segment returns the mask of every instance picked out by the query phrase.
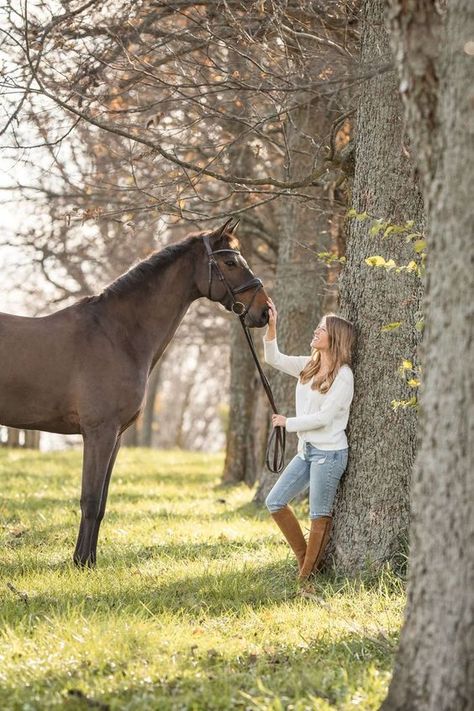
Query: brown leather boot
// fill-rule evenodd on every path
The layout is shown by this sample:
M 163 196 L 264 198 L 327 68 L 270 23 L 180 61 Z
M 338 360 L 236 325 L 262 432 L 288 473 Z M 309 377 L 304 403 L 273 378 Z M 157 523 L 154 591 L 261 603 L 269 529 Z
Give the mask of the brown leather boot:
M 299 580 L 305 580 L 309 578 L 312 572 L 316 570 L 318 565 L 321 560 L 328 541 L 332 525 L 332 516 L 324 516 L 311 520 L 311 525 L 306 554 L 303 564 L 300 569 Z
M 276 512 L 271 514 L 273 518 L 281 530 L 297 559 L 300 571 L 306 556 L 306 541 L 298 521 L 289 506 L 286 506 Z

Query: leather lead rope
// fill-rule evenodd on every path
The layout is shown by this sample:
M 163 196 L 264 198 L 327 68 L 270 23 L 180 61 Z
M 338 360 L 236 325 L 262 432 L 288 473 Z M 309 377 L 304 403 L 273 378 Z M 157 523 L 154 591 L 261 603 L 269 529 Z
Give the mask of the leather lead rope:
M 265 459 L 266 467 L 273 473 L 279 474 L 283 470 L 285 462 L 286 432 L 285 427 L 280 426 L 273 427 L 268 440 Z M 239 319 L 241 324 L 261 380 L 266 395 L 274 414 L 278 414 L 271 387 L 258 359 L 253 339 L 248 328 L 244 323 L 244 317 L 240 316 Z
M 211 249 L 208 236 L 204 236 L 203 240 L 208 254 L 209 266 L 208 298 L 211 298 L 212 270 L 216 269 L 219 280 L 223 282 L 232 302 L 232 311 L 238 316 L 261 380 L 266 395 L 274 414 L 278 413 L 269 382 L 261 366 L 249 328 L 244 323 L 245 317 L 252 305 L 258 290 L 263 286 L 261 279 L 255 278 L 237 288 L 231 288 L 213 255 L 222 252 L 239 254 L 238 250 L 224 249 L 214 251 Z M 285 462 L 286 431 L 283 426 L 273 427 L 268 440 L 265 459 L 266 466 L 273 473 L 279 474 L 283 470 Z M 255 287 L 255 293 L 246 308 L 243 303 L 236 300 L 235 294 Z M 239 310 L 234 308 L 239 305 Z

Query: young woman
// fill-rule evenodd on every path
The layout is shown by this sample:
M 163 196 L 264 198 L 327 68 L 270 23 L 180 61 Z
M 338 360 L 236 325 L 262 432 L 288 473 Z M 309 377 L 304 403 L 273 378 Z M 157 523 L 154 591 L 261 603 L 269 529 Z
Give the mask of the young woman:
M 332 522 L 332 506 L 339 481 L 346 468 L 348 456 L 348 446 L 345 429 L 353 396 L 353 374 L 351 368 L 351 355 L 354 342 L 354 327 L 350 322 L 334 314 L 328 314 L 322 318 L 314 333 L 311 343 L 312 356 L 287 356 L 279 352 L 276 337 L 277 312 L 274 303 L 269 299 L 269 324 L 264 340 L 266 362 L 281 371 L 297 378 L 296 393 L 296 417 L 288 417 L 278 414 L 272 417 L 273 426 L 284 426 L 288 432 L 297 432 L 299 442 L 297 454 L 285 469 L 267 497 L 266 505 L 296 556 L 299 566 L 299 580 L 307 579 L 318 566 L 329 538 Z M 300 526 L 288 504 L 297 494 L 309 488 L 311 526 L 307 544 Z

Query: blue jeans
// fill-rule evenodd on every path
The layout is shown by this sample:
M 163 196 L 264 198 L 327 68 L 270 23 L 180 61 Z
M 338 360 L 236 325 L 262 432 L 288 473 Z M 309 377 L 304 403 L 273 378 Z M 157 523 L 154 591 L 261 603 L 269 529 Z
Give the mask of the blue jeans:
M 268 495 L 265 502 L 270 513 L 276 512 L 288 504 L 295 496 L 309 487 L 310 520 L 322 516 L 332 516 L 332 508 L 338 484 L 347 466 L 348 454 L 348 449 L 334 450 L 321 450 L 308 443 L 305 443 L 303 453 L 304 459 L 299 455 L 294 457 L 283 472 Z

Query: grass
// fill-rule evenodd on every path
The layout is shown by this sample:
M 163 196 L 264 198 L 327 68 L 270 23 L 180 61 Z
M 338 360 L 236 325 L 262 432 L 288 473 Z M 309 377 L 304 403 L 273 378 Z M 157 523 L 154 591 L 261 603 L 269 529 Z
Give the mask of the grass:
M 387 691 L 404 602 L 403 583 L 387 569 L 375 578 L 354 581 L 322 575 L 312 589 L 302 592 L 295 583 L 295 566 L 278 531 L 266 514 L 251 503 L 252 493 L 245 487 L 219 488 L 223 456 L 140 450 L 121 450 L 111 485 L 108 509 L 99 541 L 97 570 L 78 571 L 70 564 L 79 518 L 80 452 L 41 454 L 15 450 L 0 450 L 0 709 L 29 711 L 38 709 L 203 710 L 225 709 L 317 711 L 378 708 Z

